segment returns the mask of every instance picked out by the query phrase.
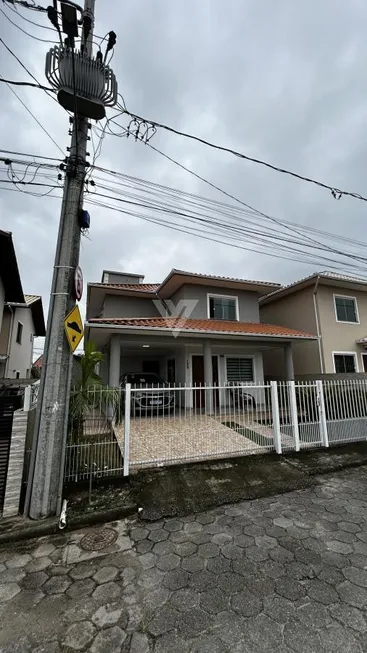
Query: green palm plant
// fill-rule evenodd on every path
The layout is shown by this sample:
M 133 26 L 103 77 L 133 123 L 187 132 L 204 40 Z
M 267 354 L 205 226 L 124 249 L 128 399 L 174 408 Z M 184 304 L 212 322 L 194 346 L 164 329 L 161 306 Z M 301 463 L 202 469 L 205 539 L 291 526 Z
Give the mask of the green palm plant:
M 70 396 L 69 411 L 69 437 L 74 441 L 79 439 L 83 434 L 85 420 L 92 410 L 100 412 L 100 416 L 110 420 L 114 418 L 120 404 L 120 393 L 118 388 L 111 388 L 105 385 L 102 379 L 96 372 L 96 366 L 104 360 L 104 354 L 98 350 L 96 344 L 89 340 L 85 345 L 85 349 L 83 353 L 76 362 L 76 366 L 79 372 Z

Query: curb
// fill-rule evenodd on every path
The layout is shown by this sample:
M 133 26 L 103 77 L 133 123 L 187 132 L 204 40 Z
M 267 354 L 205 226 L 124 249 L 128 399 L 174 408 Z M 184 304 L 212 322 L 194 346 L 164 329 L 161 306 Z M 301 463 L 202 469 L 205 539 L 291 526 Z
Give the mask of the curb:
M 72 517 L 68 520 L 66 529 L 62 530 L 58 529 L 58 520 L 54 520 L 45 522 L 36 522 L 30 526 L 26 526 L 22 528 L 13 530 L 6 533 L 0 534 L 0 547 L 3 543 L 21 541 L 53 534 L 73 531 L 86 526 L 91 526 L 103 523 L 114 521 L 137 514 L 137 507 L 134 503 L 125 507 L 115 508 L 103 511 L 95 512 Z

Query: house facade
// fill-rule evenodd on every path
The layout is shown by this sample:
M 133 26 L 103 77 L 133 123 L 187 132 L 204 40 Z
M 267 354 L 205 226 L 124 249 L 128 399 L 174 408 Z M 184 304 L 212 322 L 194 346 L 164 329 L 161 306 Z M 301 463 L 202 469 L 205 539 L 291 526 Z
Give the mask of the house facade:
M 367 372 L 367 280 L 326 272 L 321 272 L 279 289 L 260 299 L 260 319 L 265 322 L 270 321 L 281 326 L 308 331 L 317 335 L 317 339 L 313 341 L 297 341 L 293 347 L 294 370 L 297 377 L 312 375 L 335 373 L 339 374 Z M 282 359 L 274 351 L 267 354 L 264 361 L 266 376 L 284 377 L 286 373 Z
M 262 384 L 264 380 L 263 353 L 276 348 L 284 359 L 288 377 L 293 379 L 293 364 L 292 349 L 295 342 L 315 340 L 315 336 L 310 332 L 260 322 L 259 298 L 279 289 L 279 284 L 227 278 L 172 270 L 162 283 L 145 284 L 143 276 L 107 271 L 103 272 L 101 283 L 88 284 L 87 305 L 86 338 L 94 341 L 106 355 L 100 371 L 104 381 L 112 386 L 118 386 L 124 373 L 156 373 L 169 383 L 191 386 L 204 384 L 224 386 L 231 383 L 253 383 Z M 192 394 L 189 403 L 195 401 Z
M 0 379 L 23 379 L 30 378 L 32 365 L 34 337 L 45 335 L 45 327 L 41 297 L 37 295 L 24 295 L 11 233 L 0 231 Z

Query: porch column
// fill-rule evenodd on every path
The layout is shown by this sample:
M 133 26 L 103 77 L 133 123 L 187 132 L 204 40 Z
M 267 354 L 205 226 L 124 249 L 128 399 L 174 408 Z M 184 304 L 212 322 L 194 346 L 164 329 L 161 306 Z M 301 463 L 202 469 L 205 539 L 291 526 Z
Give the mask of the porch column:
M 110 345 L 109 370 L 109 385 L 112 387 L 118 387 L 120 382 L 120 342 L 118 336 L 113 336 L 112 335 Z
M 212 358 L 212 349 L 210 340 L 205 340 L 203 347 L 204 369 L 204 384 L 211 387 L 205 391 L 205 405 L 206 413 L 211 414 L 213 411 L 213 390 L 211 389 L 213 385 Z
M 291 343 L 288 343 L 284 348 L 284 356 L 285 364 L 286 380 L 289 381 L 293 381 L 294 379 L 294 369 L 293 360 L 292 347 Z

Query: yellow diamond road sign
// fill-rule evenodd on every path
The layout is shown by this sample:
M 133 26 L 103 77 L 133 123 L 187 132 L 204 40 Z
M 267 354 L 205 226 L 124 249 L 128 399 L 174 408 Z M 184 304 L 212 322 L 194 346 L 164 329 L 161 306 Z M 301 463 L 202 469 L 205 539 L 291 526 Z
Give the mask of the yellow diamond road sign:
M 79 308 L 76 304 L 74 307 L 66 317 L 64 321 L 64 325 L 65 331 L 69 344 L 71 351 L 74 352 L 82 339 L 84 334 L 82 319 L 80 313 Z

